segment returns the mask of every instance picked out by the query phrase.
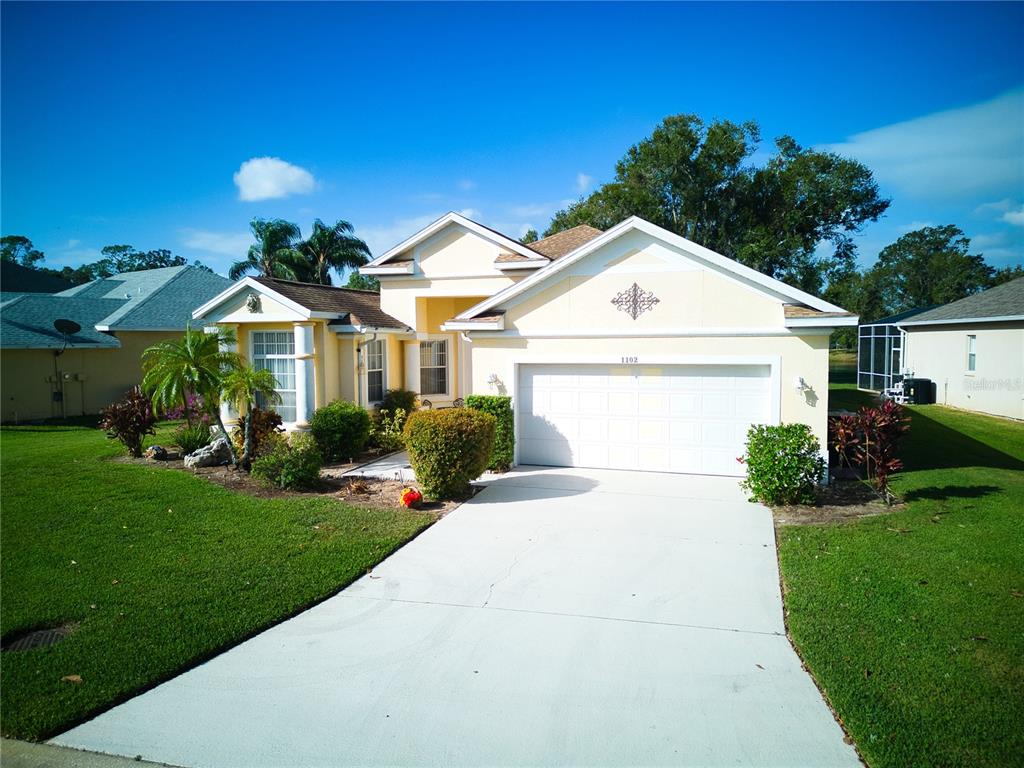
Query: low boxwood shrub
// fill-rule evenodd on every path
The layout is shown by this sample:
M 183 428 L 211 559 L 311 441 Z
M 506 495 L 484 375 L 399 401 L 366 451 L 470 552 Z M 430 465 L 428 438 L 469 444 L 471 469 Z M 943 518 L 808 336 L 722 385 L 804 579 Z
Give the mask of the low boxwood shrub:
M 363 408 L 351 402 L 337 400 L 315 411 L 310 421 L 311 432 L 323 455 L 325 461 L 342 461 L 354 457 L 364 449 L 370 434 L 371 420 L 369 413 Z
M 510 397 L 501 395 L 468 395 L 465 399 L 466 407 L 488 413 L 496 418 L 496 428 L 494 444 L 487 469 L 502 472 L 507 471 L 512 465 L 514 458 L 514 416 Z
M 197 421 L 191 424 L 185 422 L 174 431 L 174 442 L 180 449 L 183 456 L 188 455 L 210 443 L 212 436 L 210 425 L 202 421 Z
M 780 425 L 754 425 L 748 431 L 745 455 L 742 460 L 747 470 L 747 476 L 741 485 L 751 492 L 752 500 L 770 505 L 811 504 L 815 502 L 818 485 L 823 480 L 826 464 L 820 452 L 820 443 L 806 424 L 784 424 Z
M 490 414 L 467 408 L 450 408 L 437 410 L 418 411 L 410 415 L 405 425 L 404 434 L 411 465 L 426 495 L 436 499 L 459 499 L 469 497 L 470 483 L 484 472 L 490 460 L 494 442 L 497 420 Z
M 252 475 L 278 488 L 294 490 L 315 489 L 320 485 L 320 472 L 323 461 L 319 447 L 311 435 L 303 433 L 295 433 L 287 440 L 273 440 L 274 448 L 268 453 L 255 459 L 252 465 Z
M 100 428 L 106 431 L 108 438 L 120 441 L 132 456 L 137 458 L 142 456 L 142 444 L 144 436 L 155 434 L 156 418 L 151 400 L 136 386 L 130 390 L 119 400 L 101 411 Z

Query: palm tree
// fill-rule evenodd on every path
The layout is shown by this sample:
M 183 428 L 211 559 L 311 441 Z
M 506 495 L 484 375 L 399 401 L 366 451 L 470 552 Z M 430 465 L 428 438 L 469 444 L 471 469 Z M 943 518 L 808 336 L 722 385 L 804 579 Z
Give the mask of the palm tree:
M 142 353 L 143 389 L 152 399 L 154 408 L 167 408 L 186 403 L 189 392 L 202 396 L 205 406 L 209 409 L 222 433 L 227 435 L 219 410 L 221 392 L 226 375 L 241 365 L 240 359 L 236 353 L 223 350 L 221 346 L 234 343 L 234 335 L 228 331 L 209 333 L 188 326 L 182 338 L 165 340 L 149 347 Z M 228 442 L 232 463 L 238 463 L 229 438 Z
M 250 469 L 253 447 L 253 411 L 258 399 L 276 403 L 282 400 L 276 389 L 278 382 L 273 373 L 266 369 L 257 369 L 250 365 L 242 364 L 232 369 L 223 380 L 221 393 L 225 400 L 233 403 L 238 411 L 246 413 L 243 441 L 243 454 L 238 463 L 246 470 Z
M 338 220 L 332 228 L 327 226 L 318 218 L 313 224 L 310 237 L 298 245 L 298 249 L 305 258 L 299 270 L 299 280 L 331 286 L 330 270 L 336 270 L 340 273 L 346 268 L 356 268 L 367 263 L 370 258 L 370 250 L 364 241 L 354 235 L 354 228 L 348 221 Z
M 303 257 L 296 249 L 296 241 L 302 236 L 298 225 L 281 219 L 266 219 L 254 218 L 249 225 L 256 241 L 249 249 L 247 258 L 232 265 L 229 271 L 229 277 L 235 281 L 250 271 L 254 271 L 261 276 L 294 280 L 298 278 L 297 270 Z

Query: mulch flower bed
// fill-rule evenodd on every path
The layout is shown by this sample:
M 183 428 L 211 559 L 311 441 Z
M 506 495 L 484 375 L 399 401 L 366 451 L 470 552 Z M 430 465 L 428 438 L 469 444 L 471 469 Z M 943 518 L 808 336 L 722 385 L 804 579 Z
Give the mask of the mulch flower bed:
M 776 525 L 803 525 L 837 523 L 898 511 L 904 506 L 900 503 L 889 506 L 880 499 L 873 489 L 863 482 L 856 480 L 839 480 L 829 484 L 822 491 L 817 505 L 793 505 L 776 507 L 772 509 Z
M 285 498 L 319 496 L 329 497 L 359 506 L 377 509 L 394 510 L 402 507 L 400 499 L 403 490 L 410 485 L 397 480 L 356 477 L 342 477 L 345 473 L 379 457 L 375 456 L 359 457 L 350 463 L 324 465 L 321 475 L 321 487 L 315 490 L 305 491 L 283 490 L 266 484 L 242 470 L 229 466 L 203 467 L 192 470 L 185 468 L 182 458 L 172 453 L 169 460 L 156 460 L 123 456 L 115 460 L 123 462 L 185 472 L 234 491 L 261 498 Z M 416 508 L 441 516 L 458 506 L 461 502 L 424 501 Z

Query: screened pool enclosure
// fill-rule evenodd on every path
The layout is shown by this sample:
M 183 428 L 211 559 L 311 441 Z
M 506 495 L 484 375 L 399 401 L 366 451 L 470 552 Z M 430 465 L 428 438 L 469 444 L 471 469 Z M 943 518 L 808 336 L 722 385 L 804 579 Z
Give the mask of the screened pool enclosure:
M 931 308 L 925 307 L 890 316 L 859 326 L 857 364 L 857 385 L 859 389 L 875 391 L 885 390 L 904 378 L 903 355 L 905 344 L 905 333 L 898 328 L 898 323 Z

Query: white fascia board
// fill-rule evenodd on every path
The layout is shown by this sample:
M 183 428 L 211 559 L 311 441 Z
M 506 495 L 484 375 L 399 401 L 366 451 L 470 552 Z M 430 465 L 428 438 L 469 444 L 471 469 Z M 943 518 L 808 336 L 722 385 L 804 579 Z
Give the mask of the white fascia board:
M 461 314 L 455 319 L 467 319 L 479 313 L 496 307 L 565 269 L 586 256 L 632 230 L 638 230 L 679 249 L 726 272 L 758 285 L 766 290 L 823 312 L 845 312 L 842 308 L 765 275 L 636 216 L 632 216 L 590 241 L 519 282 L 507 288 Z
M 494 331 L 480 332 L 482 338 L 525 338 L 589 339 L 594 338 L 608 339 L 641 338 L 668 338 L 672 339 L 705 337 L 710 338 L 749 337 L 781 337 L 829 335 L 832 328 L 806 328 L 790 329 L 782 327 L 772 326 L 771 327 L 675 328 L 655 328 L 644 330 L 602 329 L 533 331 L 522 333 L 516 330 Z
M 255 280 L 251 277 L 246 277 L 226 289 L 215 297 L 192 312 L 192 319 L 201 319 L 222 303 L 246 289 L 254 290 L 261 294 L 271 296 L 276 301 L 287 307 L 306 319 L 321 318 L 328 318 L 336 316 L 329 313 L 314 312 Z
M 471 322 L 460 322 L 456 320 L 445 321 L 440 327 L 442 331 L 479 331 L 483 330 L 500 331 L 504 331 L 504 316 L 495 320 L 486 322 L 475 321 Z
M 532 259 L 527 261 L 507 262 L 494 262 L 494 267 L 502 271 L 506 271 L 524 269 L 532 269 L 543 268 L 552 262 L 546 259 Z
M 829 327 L 841 327 L 858 326 L 859 316 L 850 316 L 848 317 L 814 318 L 789 318 L 785 320 L 785 327 L 790 328 Z
M 409 335 L 413 332 L 407 328 L 390 328 L 376 327 L 364 325 L 342 324 L 329 324 L 328 329 L 338 334 L 369 334 L 367 333 L 390 335 Z
M 1024 321 L 1024 315 L 1010 315 L 1008 316 L 1002 316 L 971 318 L 940 319 L 936 320 L 910 321 L 893 323 L 898 327 L 911 326 L 946 325 L 975 324 L 982 323 L 1007 322 L 1017 322 Z
M 359 268 L 359 273 L 365 275 L 410 275 L 414 273 L 414 264 L 412 262 L 399 266 L 377 266 L 367 265 Z
M 496 242 L 515 252 L 532 259 L 537 259 L 540 255 L 519 242 L 485 227 L 455 212 L 449 212 L 400 243 L 379 257 L 368 263 L 366 267 L 374 267 L 382 265 L 391 258 L 417 245 L 450 224 L 457 224 L 485 238 Z M 373 274 L 369 272 L 364 274 Z

